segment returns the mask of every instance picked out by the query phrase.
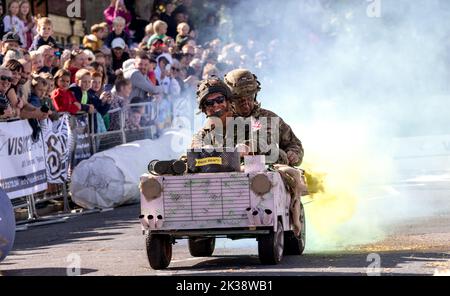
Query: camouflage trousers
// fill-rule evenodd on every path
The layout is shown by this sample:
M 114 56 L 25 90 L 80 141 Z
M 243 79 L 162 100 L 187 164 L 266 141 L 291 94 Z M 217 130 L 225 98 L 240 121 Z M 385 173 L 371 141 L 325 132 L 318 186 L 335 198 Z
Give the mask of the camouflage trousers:
M 301 196 L 305 194 L 307 191 L 306 183 L 302 171 L 290 166 L 277 164 L 273 166 L 280 174 L 287 189 L 290 192 L 291 198 L 290 206 L 291 218 L 294 233 L 299 237 L 301 229 L 302 226 L 300 222 L 300 208 Z

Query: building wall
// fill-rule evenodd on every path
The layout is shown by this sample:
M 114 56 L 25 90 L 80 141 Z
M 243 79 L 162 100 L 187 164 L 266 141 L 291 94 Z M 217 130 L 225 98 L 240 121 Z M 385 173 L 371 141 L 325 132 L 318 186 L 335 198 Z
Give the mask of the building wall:
M 103 12 L 110 4 L 110 0 L 79 0 L 81 7 L 81 18 L 69 18 L 67 12 L 68 7 L 76 0 L 30 0 L 31 5 L 33 6 L 35 11 L 39 11 L 43 15 L 48 15 L 52 20 L 54 24 L 54 34 L 58 42 L 63 44 L 72 43 L 79 44 L 84 36 L 90 33 L 90 27 L 94 24 L 104 21 Z M 136 0 L 136 12 L 144 19 L 149 19 L 154 0 Z M 5 6 L 5 13 L 8 3 L 13 0 L 7 0 L 3 2 Z M 71 40 L 68 39 L 72 36 Z

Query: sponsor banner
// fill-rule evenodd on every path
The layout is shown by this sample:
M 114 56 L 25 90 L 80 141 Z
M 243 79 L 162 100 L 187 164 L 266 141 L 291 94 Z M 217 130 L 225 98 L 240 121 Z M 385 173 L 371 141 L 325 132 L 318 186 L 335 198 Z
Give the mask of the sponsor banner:
M 0 186 L 8 195 L 10 199 L 21 197 L 42 191 L 47 188 L 47 181 L 43 139 L 41 134 L 37 140 L 33 141 L 32 136 L 32 130 L 27 120 L 21 120 L 12 122 L 0 122 Z
M 41 125 L 44 141 L 47 175 L 48 184 L 64 184 L 68 177 L 69 155 L 69 149 L 70 145 L 69 140 L 69 114 L 65 114 L 54 122 L 49 119 L 41 121 Z

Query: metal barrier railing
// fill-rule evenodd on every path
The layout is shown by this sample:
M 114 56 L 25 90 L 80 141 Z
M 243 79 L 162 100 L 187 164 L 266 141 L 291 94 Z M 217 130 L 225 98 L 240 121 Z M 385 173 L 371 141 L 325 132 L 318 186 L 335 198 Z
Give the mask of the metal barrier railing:
M 151 102 L 144 103 L 138 103 L 130 104 L 123 108 L 117 108 L 109 111 L 108 114 L 112 117 L 117 114 L 119 124 L 118 129 L 113 130 L 109 130 L 105 132 L 97 132 L 91 128 L 95 126 L 96 115 L 90 116 L 90 128 L 91 126 L 90 134 L 92 146 L 92 150 L 94 154 L 119 145 L 139 140 L 156 138 L 157 134 L 157 127 L 156 123 L 158 111 L 158 104 Z M 139 107 L 143 109 L 140 120 L 139 129 L 131 128 L 130 124 L 128 124 L 132 110 L 138 110 Z

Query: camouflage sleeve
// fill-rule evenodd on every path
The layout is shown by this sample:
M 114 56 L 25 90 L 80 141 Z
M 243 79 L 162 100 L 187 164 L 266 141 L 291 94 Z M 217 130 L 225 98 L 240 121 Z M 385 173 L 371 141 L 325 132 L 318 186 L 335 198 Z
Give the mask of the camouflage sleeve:
M 299 162 L 293 165 L 297 166 L 301 164 L 303 159 L 304 153 L 303 147 L 301 142 L 296 136 L 289 125 L 285 123 L 283 119 L 280 118 L 280 150 L 284 150 L 286 153 L 290 151 L 291 151 L 297 154 L 299 158 Z
M 205 136 L 205 133 L 203 129 L 202 129 L 195 134 L 194 135 L 191 142 L 191 149 L 199 149 L 203 147 L 203 140 Z

